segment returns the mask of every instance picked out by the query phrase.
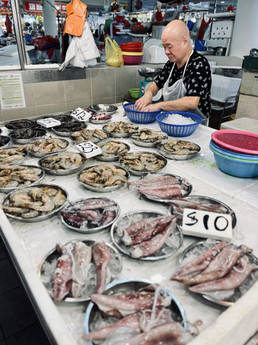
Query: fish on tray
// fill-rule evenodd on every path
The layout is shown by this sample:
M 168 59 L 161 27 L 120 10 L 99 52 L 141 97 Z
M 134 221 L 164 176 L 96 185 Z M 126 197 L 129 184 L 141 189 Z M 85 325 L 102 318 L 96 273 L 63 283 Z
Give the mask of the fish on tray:
M 171 280 L 178 281 L 191 286 L 188 290 L 198 293 L 204 293 L 217 290 L 229 290 L 238 288 L 256 267 L 258 267 L 249 262 L 248 255 L 253 251 L 244 245 L 235 246 L 222 241 L 215 244 L 214 246 L 200 254 L 194 259 L 181 267 L 171 278 Z
M 107 266 L 110 260 L 111 254 L 107 246 L 104 241 L 94 243 L 92 247 L 87 245 L 81 241 L 73 241 L 61 247 L 57 245 L 57 251 L 61 254 L 59 255 L 55 269 L 52 287 L 52 296 L 56 302 L 61 301 L 68 295 L 75 298 L 80 297 L 88 279 L 88 273 L 92 264 L 96 265 L 97 282 L 96 291 L 99 293 L 103 292 L 105 287 L 108 273 L 108 268 Z
M 158 198 L 165 199 L 171 199 L 180 196 L 186 196 L 191 191 L 191 187 L 186 179 L 181 179 L 180 177 L 173 175 L 162 175 L 154 177 L 146 177 L 137 181 L 130 182 L 128 185 L 130 189 L 137 190 L 139 193 L 148 197 Z

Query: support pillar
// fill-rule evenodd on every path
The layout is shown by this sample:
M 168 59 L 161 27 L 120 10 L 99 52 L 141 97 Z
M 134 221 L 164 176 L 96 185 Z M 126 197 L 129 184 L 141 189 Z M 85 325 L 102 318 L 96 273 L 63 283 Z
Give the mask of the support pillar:
M 258 22 L 257 18 L 258 8 L 258 0 L 238 0 L 233 32 L 231 45 L 230 52 L 230 56 L 234 56 L 242 58 L 246 55 L 249 55 L 250 50 L 253 48 L 258 48 Z
M 43 0 L 42 5 L 43 18 L 44 28 L 45 35 L 50 35 L 54 37 L 58 36 L 57 35 L 57 29 L 55 5 L 55 0 Z

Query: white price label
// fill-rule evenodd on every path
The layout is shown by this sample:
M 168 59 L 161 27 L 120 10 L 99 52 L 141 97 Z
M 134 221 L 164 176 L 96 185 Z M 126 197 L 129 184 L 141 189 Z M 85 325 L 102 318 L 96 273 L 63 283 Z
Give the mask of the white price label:
M 81 122 L 85 122 L 88 121 L 92 114 L 83 109 L 79 107 L 80 108 L 75 109 L 71 114 L 71 116 L 75 118 L 77 120 Z
M 46 128 L 49 128 L 61 125 L 61 122 L 60 121 L 50 117 L 48 118 L 40 119 L 36 121 L 37 123 Z
M 208 238 L 212 238 L 220 240 L 224 240 L 228 241 L 232 240 L 232 218 L 230 214 L 218 213 L 204 211 L 193 209 L 185 208 L 183 214 L 183 219 L 182 228 L 183 234 L 188 235 L 201 237 Z
M 100 148 L 92 142 L 83 142 L 75 146 L 84 154 L 84 155 L 86 158 L 90 158 L 95 156 L 101 154 L 102 152 L 101 148 Z

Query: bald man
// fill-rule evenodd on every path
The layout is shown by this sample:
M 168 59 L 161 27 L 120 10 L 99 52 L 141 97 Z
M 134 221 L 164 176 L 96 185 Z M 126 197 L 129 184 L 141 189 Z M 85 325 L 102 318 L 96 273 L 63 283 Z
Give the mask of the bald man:
M 160 73 L 150 85 L 143 96 L 137 100 L 135 106 L 137 110 L 146 111 L 154 111 L 158 110 L 169 111 L 191 111 L 203 115 L 207 118 L 210 116 L 210 101 L 211 73 L 210 66 L 206 58 L 193 49 L 191 43 L 188 29 L 185 23 L 180 20 L 174 20 L 167 25 L 163 31 L 162 36 L 162 44 L 165 50 L 165 53 L 169 59 Z M 155 96 L 160 89 L 162 89 L 163 99 L 162 101 L 152 104 L 152 97 Z

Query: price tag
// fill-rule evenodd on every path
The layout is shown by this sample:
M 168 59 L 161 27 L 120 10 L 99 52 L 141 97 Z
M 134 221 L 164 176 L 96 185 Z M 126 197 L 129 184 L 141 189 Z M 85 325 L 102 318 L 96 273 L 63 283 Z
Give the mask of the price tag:
M 46 128 L 49 128 L 61 125 L 61 122 L 53 118 L 49 117 L 49 118 L 40 119 L 36 121 L 37 123 Z
M 182 228 L 183 234 L 188 235 L 202 237 L 207 238 L 211 238 L 228 241 L 232 240 L 232 218 L 230 214 L 218 213 L 204 211 L 193 209 L 185 208 L 183 214 L 183 219 Z
M 83 142 L 77 145 L 76 144 L 77 149 L 81 151 L 84 155 L 86 158 L 90 158 L 95 156 L 101 154 L 102 152 L 101 148 L 100 148 L 92 142 Z
M 71 116 L 75 118 L 77 120 L 81 122 L 85 122 L 88 121 L 92 114 L 83 109 L 79 107 L 80 108 L 75 109 L 71 114 Z

